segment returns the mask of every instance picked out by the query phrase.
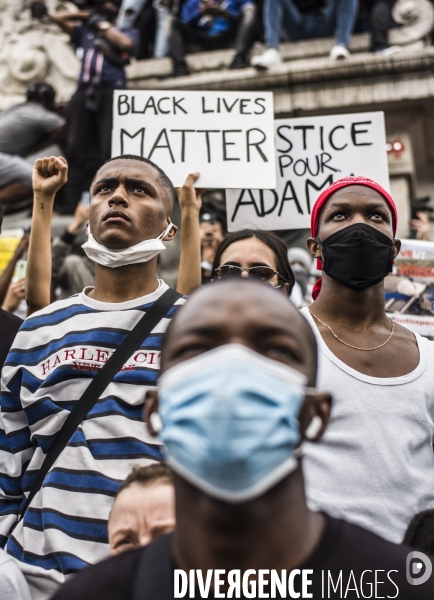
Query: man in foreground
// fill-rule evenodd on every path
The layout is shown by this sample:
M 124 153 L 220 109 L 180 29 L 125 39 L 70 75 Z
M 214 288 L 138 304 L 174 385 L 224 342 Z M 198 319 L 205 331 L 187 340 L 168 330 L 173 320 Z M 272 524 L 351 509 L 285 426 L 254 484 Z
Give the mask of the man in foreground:
M 319 387 L 330 391 L 334 398 L 332 419 L 321 444 L 307 445 L 304 462 L 308 499 L 313 509 L 325 511 L 336 517 L 348 519 L 394 542 L 401 542 L 412 515 L 434 506 L 434 457 L 433 453 L 434 425 L 434 345 L 428 340 L 395 323 L 385 314 L 384 279 L 393 267 L 393 261 L 400 249 L 400 241 L 394 239 L 397 225 L 397 211 L 392 198 L 381 186 L 364 177 L 350 177 L 337 181 L 321 194 L 312 210 L 312 238 L 308 241 L 310 253 L 318 260 L 317 268 L 322 269 L 322 281 L 313 290 L 315 302 L 302 310 L 316 334 L 319 350 Z
M 301 459 L 303 438 L 319 440 L 328 420 L 331 396 L 312 390 L 316 382 L 316 344 L 309 327 L 295 307 L 281 294 L 264 284 L 238 279 L 209 285 L 197 291 L 175 318 L 165 338 L 162 351 L 162 376 L 159 382 L 159 409 L 156 389 L 147 393 L 148 426 L 151 433 L 158 433 L 165 444 L 174 475 L 176 515 L 175 534 L 163 537 L 143 550 L 128 552 L 86 570 L 60 590 L 53 600 L 105 600 L 148 599 L 169 600 L 175 597 L 173 583 L 195 573 L 196 589 L 180 584 L 185 591 L 177 597 L 226 597 L 227 585 L 223 584 L 214 596 L 216 571 L 207 576 L 207 571 L 219 569 L 222 581 L 236 584 L 236 569 L 244 583 L 242 597 L 266 597 L 278 577 L 283 585 L 274 597 L 351 598 L 369 597 L 370 585 L 376 586 L 375 596 L 408 599 L 431 598 L 434 591 L 434 578 L 414 588 L 408 585 L 405 574 L 408 548 L 396 546 L 359 527 L 310 510 L 306 503 Z M 184 570 L 184 575 L 175 574 L 173 569 Z M 203 595 L 199 590 L 204 587 L 209 591 Z M 433 566 L 427 557 L 427 569 Z M 329 584 L 330 577 L 336 589 Z
M 111 159 L 98 171 L 91 186 L 88 240 L 84 247 L 87 254 L 95 263 L 95 286 L 44 308 L 25 321 L 6 360 L 2 375 L 0 450 L 0 535 L 7 552 L 18 560 L 31 588 L 34 600 L 46 599 L 69 574 L 105 557 L 108 553 L 107 522 L 113 498 L 132 466 L 162 459 L 158 442 L 147 434 L 141 421 L 145 390 L 155 385 L 159 368 L 161 338 L 177 306 L 184 301 L 180 298 L 128 357 L 119 372 L 115 373 L 48 473 L 21 521 L 17 521 L 45 457 L 54 444 L 64 423 L 91 383 L 143 315 L 150 311 L 168 289 L 167 284 L 157 278 L 157 255 L 166 248 L 161 241 L 173 239 L 177 229 L 171 220 L 176 193 L 169 179 L 155 164 L 139 157 L 129 156 Z M 40 218 L 50 220 L 55 193 L 66 179 L 66 162 L 52 157 L 38 161 L 34 176 L 35 209 L 41 212 Z

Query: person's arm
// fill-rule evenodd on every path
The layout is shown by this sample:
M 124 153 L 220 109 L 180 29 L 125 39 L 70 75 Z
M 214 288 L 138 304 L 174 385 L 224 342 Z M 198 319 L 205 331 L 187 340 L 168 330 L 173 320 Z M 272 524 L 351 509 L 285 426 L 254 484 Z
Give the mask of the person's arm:
M 25 234 L 18 245 L 13 256 L 4 271 L 0 277 L 0 305 L 4 302 L 6 295 L 14 273 L 17 262 L 23 255 L 26 251 L 28 247 L 29 243 L 29 235 Z
M 88 18 L 91 13 L 88 11 L 68 12 L 70 11 L 62 12 L 59 11 L 51 15 L 52 20 L 66 33 L 71 36 L 77 21 L 84 21 Z
M 132 39 L 126 34 L 112 26 L 112 27 L 101 34 L 114 46 L 114 47 L 123 52 L 132 53 L 134 48 L 134 43 Z
M 2 304 L 2 309 L 8 312 L 13 313 L 17 310 L 21 302 L 25 297 L 25 280 L 24 278 L 12 283 L 11 283 L 8 289 L 4 300 Z
M 416 240 L 430 241 L 430 225 L 429 216 L 427 212 L 423 211 L 419 211 L 417 214 L 417 218 L 410 220 L 410 229 L 416 232 Z
M 181 211 L 181 242 L 180 261 L 178 274 L 177 291 L 182 294 L 187 295 L 191 293 L 201 285 L 201 244 L 200 239 L 199 216 L 200 209 L 202 204 L 201 197 L 203 190 L 194 188 L 194 184 L 199 177 L 199 173 L 195 173 L 188 176 L 182 188 L 177 190 Z
M 68 165 L 64 157 L 52 157 L 39 159 L 35 162 L 33 173 L 34 200 L 31 231 L 26 272 L 26 285 L 27 317 L 50 304 L 51 278 L 51 224 L 54 200 L 57 192 L 67 180 Z

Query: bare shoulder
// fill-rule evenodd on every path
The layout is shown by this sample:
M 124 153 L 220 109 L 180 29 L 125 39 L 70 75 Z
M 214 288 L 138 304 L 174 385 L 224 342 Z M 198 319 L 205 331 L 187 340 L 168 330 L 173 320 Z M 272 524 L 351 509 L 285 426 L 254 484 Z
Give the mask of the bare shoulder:
M 410 343 L 414 345 L 415 348 L 417 348 L 417 342 L 415 334 L 407 328 L 395 322 L 394 326 L 395 328 L 394 335 L 395 339 L 400 340 L 406 344 Z

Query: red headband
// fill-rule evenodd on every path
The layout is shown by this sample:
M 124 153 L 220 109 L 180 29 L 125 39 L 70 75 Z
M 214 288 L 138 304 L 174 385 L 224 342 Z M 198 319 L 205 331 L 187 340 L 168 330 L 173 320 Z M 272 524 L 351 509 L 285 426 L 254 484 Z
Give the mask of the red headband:
M 387 202 L 392 212 L 392 220 L 393 234 L 395 237 L 398 219 L 398 214 L 396 206 L 390 194 L 379 184 L 368 178 L 360 176 L 350 176 L 338 180 L 329 186 L 318 198 L 313 207 L 311 215 L 311 233 L 312 237 L 316 237 L 318 233 L 319 221 L 319 216 L 322 208 L 333 193 L 340 189 L 354 185 L 360 185 L 371 188 L 380 193 Z M 321 279 L 316 282 L 312 292 L 314 301 L 318 295 L 321 288 Z M 322 261 L 317 258 L 317 268 L 322 270 Z

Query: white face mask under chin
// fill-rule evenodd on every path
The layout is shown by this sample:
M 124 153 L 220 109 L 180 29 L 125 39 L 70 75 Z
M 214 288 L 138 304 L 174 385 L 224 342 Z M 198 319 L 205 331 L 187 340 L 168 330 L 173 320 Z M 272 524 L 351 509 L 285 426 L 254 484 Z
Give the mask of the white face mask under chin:
M 165 230 L 155 239 L 145 240 L 131 247 L 120 250 L 112 250 L 98 243 L 92 235 L 89 224 L 87 229 L 88 239 L 82 246 L 89 259 L 103 266 L 114 268 L 120 267 L 128 265 L 147 262 L 166 249 L 165 245 L 163 244 L 162 239 L 169 233 L 172 228 L 173 224 L 169 223 Z

